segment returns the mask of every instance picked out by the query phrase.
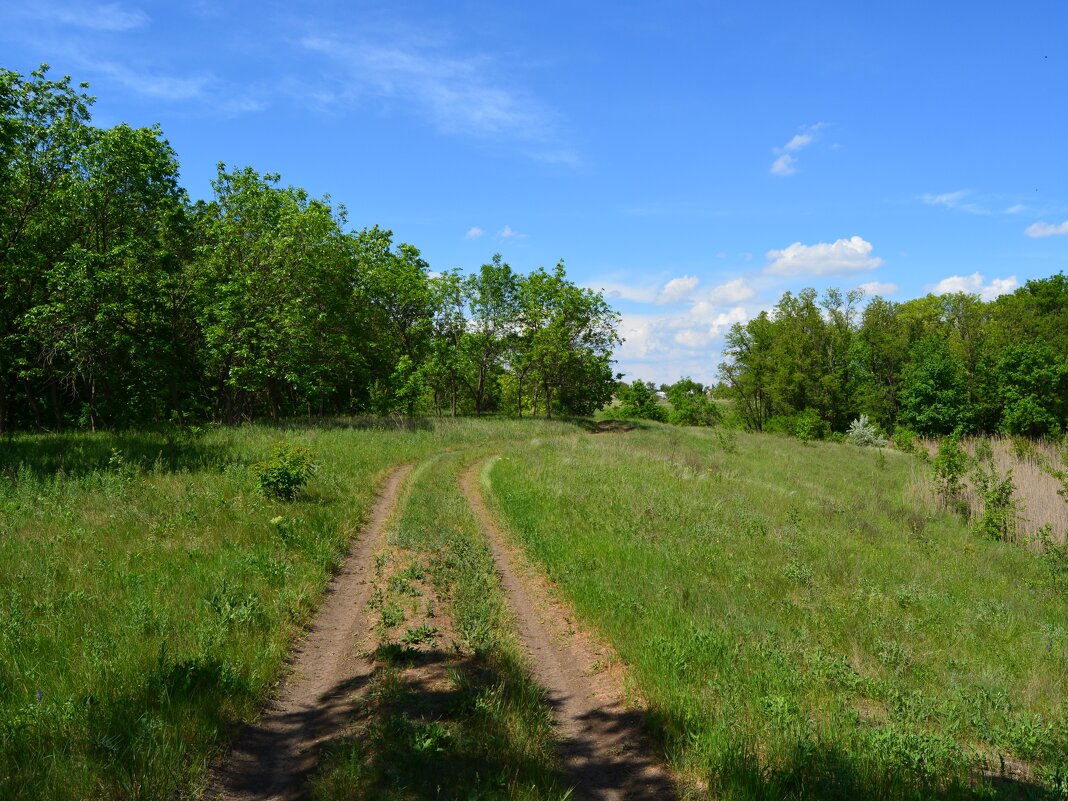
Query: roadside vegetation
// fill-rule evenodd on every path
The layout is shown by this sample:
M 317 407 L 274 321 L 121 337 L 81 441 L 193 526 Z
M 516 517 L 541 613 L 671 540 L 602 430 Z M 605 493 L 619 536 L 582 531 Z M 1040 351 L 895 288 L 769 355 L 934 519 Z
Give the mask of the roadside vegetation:
M 0 460 L 0 796 L 11 799 L 168 798 L 178 793 L 195 796 L 209 759 L 233 732 L 234 723 L 254 717 L 281 672 L 287 647 L 318 604 L 323 588 L 369 509 L 381 478 L 389 466 L 484 442 L 575 432 L 574 425 L 527 421 L 447 421 L 414 423 L 405 430 L 383 423 L 287 428 L 252 426 L 167 437 L 159 434 L 17 435 L 2 442 Z M 290 501 L 267 498 L 251 465 L 277 457 L 279 442 L 306 448 L 320 466 Z
M 930 798 L 1039 797 L 1068 791 L 1068 594 L 1048 558 L 1011 544 L 978 536 L 954 514 L 916 499 L 911 482 L 926 481 L 926 467 L 898 452 L 741 434 L 731 439 L 655 426 L 620 437 L 597 437 L 522 449 L 498 460 L 492 478 L 497 501 L 519 540 L 570 598 L 581 617 L 606 634 L 633 671 L 636 691 L 648 700 L 666 747 L 680 770 L 708 784 L 713 798 Z

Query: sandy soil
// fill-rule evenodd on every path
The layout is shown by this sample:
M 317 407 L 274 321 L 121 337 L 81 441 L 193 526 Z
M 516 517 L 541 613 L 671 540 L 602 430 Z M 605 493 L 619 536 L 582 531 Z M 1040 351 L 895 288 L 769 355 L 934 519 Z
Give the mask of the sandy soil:
M 411 467 L 394 470 L 374 507 L 369 522 L 327 590 L 318 615 L 290 659 L 291 671 L 276 700 L 267 708 L 259 722 L 240 731 L 229 754 L 212 769 L 212 782 L 204 798 L 213 801 L 287 801 L 302 797 L 322 746 L 346 730 L 356 695 L 366 686 L 373 668 L 372 660 L 361 654 L 358 645 L 370 633 L 372 624 L 365 610 L 372 590 L 373 554 L 383 545 L 386 522 L 396 505 L 402 484 Z
M 633 800 L 674 799 L 677 795 L 672 778 L 647 741 L 642 711 L 625 706 L 623 680 L 619 662 L 609 647 L 578 627 L 573 614 L 552 590 L 545 578 L 528 564 L 520 551 L 505 538 L 487 507 L 480 491 L 480 461 L 464 472 L 461 481 L 463 490 L 487 535 L 509 601 L 517 620 L 517 632 L 530 660 L 534 676 L 547 691 L 560 730 L 560 754 L 569 779 L 574 782 L 577 799 L 629 799 Z

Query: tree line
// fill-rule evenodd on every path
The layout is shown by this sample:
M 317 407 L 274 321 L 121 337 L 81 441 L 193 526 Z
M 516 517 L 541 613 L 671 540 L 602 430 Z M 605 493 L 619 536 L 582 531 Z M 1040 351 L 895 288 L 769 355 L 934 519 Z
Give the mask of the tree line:
M 219 165 L 212 200 L 192 202 L 179 182 L 179 160 L 159 128 L 93 127 L 87 85 L 50 79 L 47 65 L 27 76 L 0 69 L 0 430 L 114 427 L 205 420 L 232 423 L 253 418 L 350 413 L 588 414 L 601 406 L 613 392 L 612 351 L 619 342 L 617 316 L 601 295 L 570 282 L 562 264 L 520 275 L 497 256 L 471 275 L 458 270 L 434 273 L 414 245 L 394 243 L 391 232 L 375 226 L 352 232 L 343 207 L 281 183 L 278 175 Z
M 1016 291 L 987 302 L 970 293 L 932 295 L 898 303 L 877 296 L 863 306 L 863 292 L 830 289 L 821 296 L 813 289 L 784 294 L 775 308 L 729 330 L 720 371 L 725 394 L 732 399 L 744 425 L 753 430 L 775 430 L 811 436 L 844 431 L 860 414 L 867 414 L 887 431 L 903 428 L 925 435 L 942 435 L 958 430 L 974 433 L 1001 432 L 1031 436 L 1054 435 L 1068 429 L 1068 278 L 1062 273 L 1027 283 Z

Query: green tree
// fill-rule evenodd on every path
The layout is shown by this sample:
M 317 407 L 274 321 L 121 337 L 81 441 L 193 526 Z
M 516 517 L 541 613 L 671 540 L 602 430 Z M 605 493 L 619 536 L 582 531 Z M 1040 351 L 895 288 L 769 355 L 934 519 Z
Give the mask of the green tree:
M 666 393 L 671 409 L 668 415 L 668 421 L 676 425 L 691 426 L 713 426 L 722 422 L 722 414 L 704 386 L 688 377 L 684 377 L 666 389 Z
M 636 380 L 628 385 L 621 385 L 618 391 L 618 397 L 620 402 L 619 413 L 622 417 L 629 419 L 645 419 L 663 422 L 667 420 L 667 411 L 665 407 L 660 401 L 653 383 Z
M 969 423 L 968 390 L 963 367 L 950 351 L 944 340 L 938 337 L 929 337 L 917 343 L 911 354 L 911 361 L 904 371 L 902 380 L 900 422 L 924 435 L 945 435 Z
M 1068 421 L 1068 359 L 1056 353 L 1041 339 L 1027 343 L 1009 346 L 1003 351 L 997 366 L 998 387 L 1003 406 L 1002 424 L 1007 433 L 1035 436 L 1061 432 Z

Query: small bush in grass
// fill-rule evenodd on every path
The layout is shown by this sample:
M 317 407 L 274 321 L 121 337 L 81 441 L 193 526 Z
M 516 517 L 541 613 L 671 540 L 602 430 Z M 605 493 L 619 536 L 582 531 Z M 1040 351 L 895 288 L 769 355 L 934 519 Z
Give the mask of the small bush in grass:
M 917 451 L 916 444 L 916 435 L 914 431 L 905 427 L 899 426 L 894 430 L 893 437 L 894 446 L 898 449 L 906 453 L 914 453 Z
M 862 414 L 852 422 L 846 435 L 846 440 L 855 445 L 866 447 L 883 447 L 887 445 L 887 441 L 879 432 L 875 425 L 871 422 L 866 414 Z
M 253 464 L 249 467 L 257 479 L 261 490 L 265 496 L 271 499 L 285 501 L 292 501 L 317 468 L 314 455 L 302 445 L 283 442 L 275 446 L 269 458 Z
M 1010 540 L 1015 533 L 1019 516 L 1019 503 L 1014 497 L 1015 486 L 1011 469 L 1003 476 L 998 474 L 991 455 L 977 459 L 972 477 L 974 487 L 982 503 L 982 512 L 974 525 L 975 532 L 989 538 L 999 540 Z
M 964 480 L 971 460 L 960 444 L 961 432 L 960 428 L 940 442 L 938 453 L 932 464 L 939 493 L 946 508 L 954 508 L 966 516 L 968 508 L 964 496 Z

